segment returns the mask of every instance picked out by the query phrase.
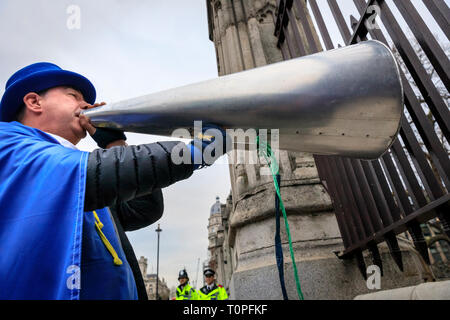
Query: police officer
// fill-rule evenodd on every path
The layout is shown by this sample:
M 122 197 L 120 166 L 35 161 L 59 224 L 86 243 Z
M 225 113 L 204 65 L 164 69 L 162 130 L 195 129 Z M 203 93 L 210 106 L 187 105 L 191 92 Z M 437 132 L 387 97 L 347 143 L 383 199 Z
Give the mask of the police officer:
M 228 296 L 225 288 L 221 285 L 216 284 L 215 279 L 215 271 L 210 268 L 204 269 L 204 274 L 206 285 L 199 290 L 199 300 L 228 300 Z
M 188 275 L 185 269 L 184 269 L 179 272 L 179 276 L 178 279 L 180 283 L 181 284 L 177 287 L 176 296 L 176 300 L 198 300 L 198 295 L 196 290 L 190 286 L 189 281 Z

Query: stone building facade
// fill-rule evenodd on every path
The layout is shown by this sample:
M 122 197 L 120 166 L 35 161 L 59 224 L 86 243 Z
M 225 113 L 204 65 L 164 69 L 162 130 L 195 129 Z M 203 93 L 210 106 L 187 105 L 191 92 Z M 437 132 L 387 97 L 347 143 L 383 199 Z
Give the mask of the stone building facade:
M 208 258 L 207 265 L 203 267 L 203 270 L 207 266 L 216 271 L 216 279 L 219 284 L 222 284 L 228 291 L 232 270 L 231 252 L 228 243 L 228 231 L 229 227 L 228 220 L 232 207 L 231 194 L 224 205 L 220 203 L 220 198 L 216 196 L 216 201 L 211 208 L 208 226 L 208 237 L 209 241 L 208 250 Z
M 157 274 L 148 274 L 147 271 L 148 263 L 148 259 L 142 256 L 141 256 L 138 262 L 143 278 L 149 300 L 156 300 L 156 288 Z M 158 284 L 158 293 L 160 300 L 168 300 L 170 295 L 170 291 L 164 278 L 158 279 L 159 283 Z
M 308 299 L 353 299 L 356 295 L 367 293 L 368 289 L 354 261 L 343 261 L 338 259 L 335 253 L 343 249 L 342 241 L 330 198 L 319 177 L 313 156 L 307 153 L 280 151 L 279 160 L 282 198 L 288 214 L 296 262 L 304 295 Z M 224 270 L 222 282 L 229 287 L 231 299 L 282 299 L 274 250 L 275 211 L 274 206 L 274 184 L 271 176 L 262 174 L 265 164 L 241 164 L 235 159 L 230 162 L 231 196 L 226 218 L 222 220 L 223 229 L 218 228 L 216 234 L 210 233 L 211 260 L 220 271 L 225 250 L 228 254 Z M 274 35 L 277 0 L 207 0 L 209 37 L 215 46 L 219 77 L 282 61 L 283 57 Z M 409 242 L 400 240 L 405 272 L 400 272 L 390 256 L 388 250 L 380 245 L 380 249 L 384 264 L 383 289 L 418 284 L 430 275 Z M 286 285 L 290 298 L 296 298 L 297 294 L 289 252 L 286 233 L 282 230 Z M 295 28 L 305 41 L 305 34 L 298 13 L 294 11 L 298 22 Z M 215 228 L 217 220 L 211 214 L 210 225 Z M 311 29 L 315 30 L 310 16 L 305 14 Z M 322 48 L 318 36 L 314 34 L 317 47 Z M 299 1 L 301 6 L 306 6 L 306 1 Z M 367 265 L 373 264 L 367 256 Z M 271 79 L 260 79 L 263 83 Z

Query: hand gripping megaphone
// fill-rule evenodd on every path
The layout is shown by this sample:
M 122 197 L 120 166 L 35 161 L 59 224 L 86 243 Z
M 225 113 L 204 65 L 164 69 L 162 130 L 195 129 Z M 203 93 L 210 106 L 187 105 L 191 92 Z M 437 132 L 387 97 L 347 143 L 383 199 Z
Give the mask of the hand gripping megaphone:
M 377 159 L 387 151 L 396 139 L 400 126 L 404 106 L 402 85 L 399 68 L 393 53 L 386 45 L 377 41 L 367 41 L 355 45 L 290 60 L 189 85 L 110 104 L 100 107 L 83 111 L 97 127 L 115 128 L 130 132 L 169 136 L 178 128 L 193 129 L 195 120 L 219 125 L 226 129 L 256 129 L 279 130 L 279 145 L 280 149 L 324 155 L 336 155 L 361 159 Z

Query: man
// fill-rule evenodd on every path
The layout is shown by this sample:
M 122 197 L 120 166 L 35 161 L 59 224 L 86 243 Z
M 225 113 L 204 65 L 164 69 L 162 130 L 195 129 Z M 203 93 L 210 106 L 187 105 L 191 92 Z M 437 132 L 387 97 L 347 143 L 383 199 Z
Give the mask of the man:
M 179 276 L 178 279 L 180 283 L 181 284 L 177 287 L 176 296 L 176 300 L 198 300 L 198 295 L 195 289 L 190 286 L 189 281 L 188 275 L 185 269 L 184 269 L 179 272 Z
M 199 300 L 228 300 L 228 296 L 225 288 L 221 285 L 217 285 L 215 281 L 215 271 L 210 268 L 204 270 L 205 283 L 207 284 L 199 290 Z
M 80 114 L 81 110 L 102 105 L 95 103 L 96 91 L 91 82 L 83 76 L 52 64 L 43 62 L 30 65 L 14 73 L 7 82 L 0 108 L 0 299 L 147 299 L 145 287 L 135 255 L 125 232 L 144 228 L 161 218 L 164 209 L 162 189 L 178 181 L 189 178 L 194 171 L 210 164 L 204 163 L 202 151 L 193 142 L 181 150 L 190 153 L 192 160 L 200 156 L 202 164 L 189 163 L 173 164 L 170 153 L 179 142 L 164 142 L 135 146 L 126 146 L 124 132 L 94 128 L 87 117 Z M 86 136 L 86 130 L 101 147 L 90 153 L 78 150 L 75 145 Z M 217 127 L 217 135 L 200 141 L 201 147 L 212 146 L 224 136 L 224 131 Z

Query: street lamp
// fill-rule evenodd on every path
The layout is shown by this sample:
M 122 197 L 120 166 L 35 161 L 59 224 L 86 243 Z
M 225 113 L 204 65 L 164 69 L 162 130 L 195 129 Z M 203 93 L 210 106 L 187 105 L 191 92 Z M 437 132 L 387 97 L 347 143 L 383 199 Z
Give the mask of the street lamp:
M 156 300 L 159 300 L 159 294 L 158 290 L 159 284 L 159 249 L 160 231 L 161 233 L 162 229 L 160 229 L 160 224 L 158 224 L 158 228 L 154 231 L 156 231 L 158 236 L 157 239 L 157 266 L 156 283 Z

